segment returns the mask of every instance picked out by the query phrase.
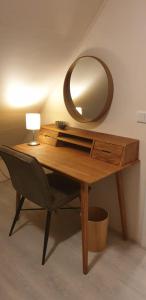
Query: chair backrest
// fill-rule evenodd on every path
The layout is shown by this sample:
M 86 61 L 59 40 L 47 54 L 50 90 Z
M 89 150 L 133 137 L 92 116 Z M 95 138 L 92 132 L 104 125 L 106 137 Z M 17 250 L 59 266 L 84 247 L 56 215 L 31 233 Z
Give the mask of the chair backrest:
M 43 169 L 37 160 L 33 157 L 29 155 L 24 154 L 9 147 L 5 146 L 0 146 L 0 155 L 4 161 L 9 171 L 11 180 L 13 185 L 13 186 L 18 193 L 22 195 L 26 198 L 43 207 L 49 207 L 51 205 L 52 199 L 51 191 L 49 189 L 49 184 L 47 178 Z

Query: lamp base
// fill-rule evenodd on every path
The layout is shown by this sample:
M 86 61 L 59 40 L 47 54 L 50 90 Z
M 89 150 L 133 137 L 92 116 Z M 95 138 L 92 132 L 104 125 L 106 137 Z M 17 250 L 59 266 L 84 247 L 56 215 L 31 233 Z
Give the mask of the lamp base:
M 33 142 L 29 142 L 28 145 L 31 146 L 35 146 L 40 145 L 40 143 L 36 141 L 31 141 Z

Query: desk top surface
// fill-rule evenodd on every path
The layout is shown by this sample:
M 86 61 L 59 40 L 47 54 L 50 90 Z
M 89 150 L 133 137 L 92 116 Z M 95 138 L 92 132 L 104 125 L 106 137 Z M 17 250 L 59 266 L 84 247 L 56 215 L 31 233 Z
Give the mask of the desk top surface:
M 81 182 L 85 182 L 86 183 L 91 184 L 113 174 L 123 169 L 123 167 L 114 165 L 109 163 L 91 158 L 88 154 L 78 150 L 65 147 L 56 147 L 44 144 L 41 144 L 37 146 L 30 146 L 26 144 L 22 144 L 12 147 L 15 149 L 24 153 L 34 156 L 42 165 L 46 167 L 63 173 Z M 124 168 L 128 166 L 127 164 Z

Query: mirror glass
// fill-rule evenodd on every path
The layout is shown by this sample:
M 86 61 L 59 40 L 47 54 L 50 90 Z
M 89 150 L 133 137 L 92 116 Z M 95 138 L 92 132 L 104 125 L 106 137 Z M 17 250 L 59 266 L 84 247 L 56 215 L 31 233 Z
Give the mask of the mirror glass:
M 64 98 L 66 106 L 70 114 L 77 120 L 81 122 L 88 122 L 98 120 L 108 109 L 111 103 L 113 91 L 112 87 L 112 79 L 109 71 L 105 64 L 98 59 L 94 57 L 90 56 L 84 56 L 77 59 L 71 66 L 67 73 L 64 84 Z
M 82 57 L 78 62 L 73 70 L 71 77 L 70 84 L 70 89 L 71 97 L 75 107 L 82 116 L 87 119 L 95 119 L 100 113 L 104 107 L 106 102 L 108 91 L 108 81 L 106 73 L 103 67 L 99 62 L 92 58 L 86 57 Z

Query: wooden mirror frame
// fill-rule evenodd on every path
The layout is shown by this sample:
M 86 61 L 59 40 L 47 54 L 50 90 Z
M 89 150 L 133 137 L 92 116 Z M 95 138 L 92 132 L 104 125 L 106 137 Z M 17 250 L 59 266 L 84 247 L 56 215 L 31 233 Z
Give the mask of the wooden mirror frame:
M 97 121 L 103 117 L 107 112 L 109 109 L 110 108 L 113 96 L 113 91 L 114 89 L 112 76 L 108 68 L 104 62 L 100 59 L 96 57 L 92 56 L 81 56 L 74 61 L 69 68 L 65 77 L 63 88 L 63 92 L 65 105 L 69 113 L 76 121 L 81 122 L 92 122 Z M 84 57 L 91 58 L 93 58 L 99 62 L 103 67 L 106 73 L 108 81 L 108 93 L 107 97 L 106 102 L 103 109 L 100 114 L 96 117 L 92 119 L 88 119 L 83 117 L 76 109 L 71 96 L 70 87 L 71 76 L 74 69 L 79 60 Z

